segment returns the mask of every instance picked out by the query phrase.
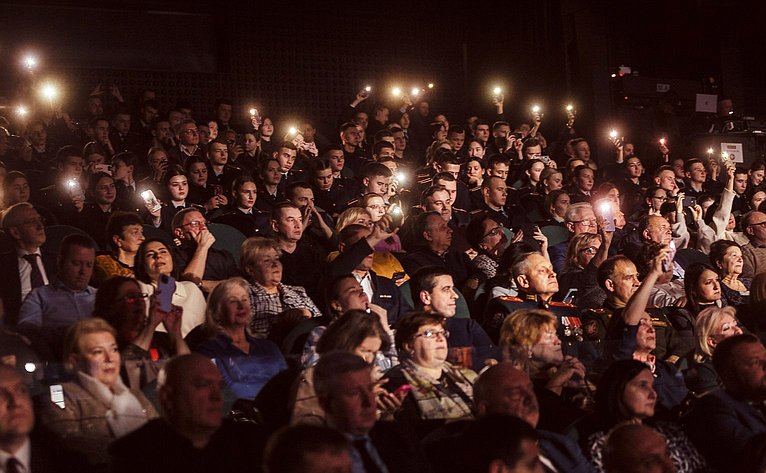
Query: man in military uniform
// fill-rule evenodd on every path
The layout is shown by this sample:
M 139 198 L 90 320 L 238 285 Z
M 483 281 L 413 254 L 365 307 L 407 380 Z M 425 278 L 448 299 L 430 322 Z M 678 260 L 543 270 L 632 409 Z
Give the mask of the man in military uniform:
M 488 303 L 483 324 L 485 329 L 492 339 L 497 343 L 502 324 L 506 317 L 515 310 L 538 308 L 547 310 L 556 315 L 558 323 L 557 333 L 562 342 L 563 354 L 576 357 L 587 366 L 593 362 L 597 356 L 595 347 L 584 334 L 579 311 L 573 304 L 552 301 L 552 296 L 559 291 L 557 277 L 550 262 L 538 252 L 526 254 L 518 258 L 511 268 L 511 272 L 519 290 L 518 297 L 499 296 L 493 299 Z
M 617 331 L 623 320 L 623 312 L 630 298 L 634 295 L 641 285 L 638 278 L 638 272 L 634 263 L 628 258 L 622 255 L 618 255 L 604 261 L 599 268 L 597 279 L 599 284 L 608 295 L 603 308 L 586 310 L 582 315 L 585 335 L 602 350 L 605 339 Z M 664 360 L 674 363 L 682 356 L 688 352 L 690 347 L 684 347 L 661 308 L 644 305 L 650 318 L 656 335 L 656 347 L 653 355 L 660 360 Z
M 471 248 L 465 236 L 465 228 L 470 220 L 468 213 L 454 207 L 449 192 L 444 186 L 434 185 L 425 190 L 421 196 L 420 207 L 426 212 L 438 212 L 453 231 L 453 237 L 452 248 L 458 251 L 465 251 Z
M 360 193 L 354 198 L 347 202 L 344 208 L 354 207 L 358 205 L 362 198 L 367 194 L 372 193 L 380 195 L 384 200 L 388 200 L 388 190 L 393 178 L 393 173 L 388 167 L 383 164 L 375 162 L 369 162 L 361 171 L 361 186 Z

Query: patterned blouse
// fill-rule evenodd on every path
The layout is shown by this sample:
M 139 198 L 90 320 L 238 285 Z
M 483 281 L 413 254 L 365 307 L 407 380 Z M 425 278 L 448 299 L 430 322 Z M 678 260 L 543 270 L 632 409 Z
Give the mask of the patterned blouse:
M 252 282 L 249 289 L 251 305 L 253 316 L 248 332 L 256 338 L 266 338 L 278 315 L 282 312 L 289 309 L 306 309 L 311 313 L 311 317 L 319 317 L 323 315 L 308 295 L 303 287 L 280 284 L 278 293 L 268 293 L 264 287 L 256 282 Z

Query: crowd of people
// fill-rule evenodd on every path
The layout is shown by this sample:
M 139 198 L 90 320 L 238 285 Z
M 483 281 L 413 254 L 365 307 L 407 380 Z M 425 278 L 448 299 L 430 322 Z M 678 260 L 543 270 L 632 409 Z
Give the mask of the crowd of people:
M 576 111 L 569 110 L 565 124 L 545 123 L 539 110 L 514 123 L 505 118 L 502 95 L 494 97 L 495 117 L 470 117 L 461 125 L 430 109 L 429 101 L 403 95 L 396 104 L 373 103 L 364 88 L 338 115 L 337 136 L 322 136 L 309 120 L 278 135 L 274 119 L 254 109 L 240 122 L 230 101 L 217 99 L 209 116 L 183 102 L 162 111 L 154 90 L 141 91 L 132 107 L 115 86 L 98 86 L 83 105 L 82 118 L 55 106 L 44 107 L 28 120 L 0 118 L 2 326 L 0 330 L 0 472 L 21 473 L 50 471 L 201 472 L 215 469 L 275 472 L 766 472 L 766 349 L 759 338 L 766 326 L 760 319 L 766 299 L 766 162 L 760 159 L 743 167 L 725 155 L 678 156 L 664 137 L 655 148 L 640 150 L 628 138 L 612 137 L 613 154 L 594 160 L 588 140 L 576 131 Z

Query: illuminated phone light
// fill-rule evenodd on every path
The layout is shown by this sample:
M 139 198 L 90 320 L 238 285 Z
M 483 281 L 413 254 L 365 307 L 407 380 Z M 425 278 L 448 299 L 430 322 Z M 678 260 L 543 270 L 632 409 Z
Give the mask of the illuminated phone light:
M 367 92 L 371 92 L 372 89 L 371 86 L 367 85 L 368 86 L 365 86 L 364 90 Z
M 712 155 L 714 153 L 714 149 L 712 147 L 707 149 L 707 153 Z
M 296 127 L 292 126 L 290 126 L 288 131 L 289 133 L 294 135 L 297 134 L 298 131 Z
M 148 200 L 151 198 L 152 194 L 149 190 L 141 192 L 141 196 L 144 200 Z
M 616 78 L 617 76 L 617 74 L 613 73 L 611 74 L 611 78 Z
M 502 88 L 498 86 L 496 86 L 495 88 L 494 86 L 493 93 L 496 95 L 500 95 L 502 92 Z
M 411 95 L 416 96 L 418 96 L 421 91 L 419 88 L 416 87 L 411 90 Z
M 434 88 L 434 84 L 432 83 L 430 83 L 426 86 L 430 89 L 433 89 Z
M 617 138 L 618 134 L 618 133 L 615 129 L 611 130 L 609 134 L 610 138 L 614 139 Z
M 251 108 L 249 111 L 249 112 L 251 116 L 255 116 L 257 114 L 257 110 L 255 108 Z
M 43 85 L 41 89 L 41 93 L 44 98 L 52 102 L 58 95 L 58 90 L 56 86 L 52 84 L 48 83 Z
M 31 373 L 35 372 L 37 368 L 35 364 L 36 363 L 28 362 L 26 364 L 25 362 L 24 368 L 26 372 Z
M 573 105 L 569 104 L 566 107 L 566 111 L 570 112 L 574 110 L 574 109 Z
M 33 56 L 28 56 L 26 57 L 25 57 L 23 62 L 25 67 L 30 71 L 37 67 L 37 59 Z
M 27 115 L 29 113 L 27 108 L 24 106 L 19 106 L 16 108 L 16 112 L 19 116 L 23 117 Z
M 664 145 L 666 144 L 666 140 L 665 138 L 661 138 L 659 141 L 659 144 Z
M 540 111 L 540 107 L 538 105 L 534 105 L 532 108 L 532 112 L 535 113 L 539 113 Z
M 402 92 L 400 88 L 399 87 L 395 87 L 393 88 L 392 89 L 392 95 L 397 96 L 397 97 L 401 95 Z

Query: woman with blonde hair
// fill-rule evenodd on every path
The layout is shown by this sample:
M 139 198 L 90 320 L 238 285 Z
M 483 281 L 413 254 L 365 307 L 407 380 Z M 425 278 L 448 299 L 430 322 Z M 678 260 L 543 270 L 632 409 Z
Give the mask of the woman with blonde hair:
M 552 313 L 542 309 L 521 309 L 513 312 L 505 319 L 500 331 L 499 344 L 506 359 L 527 372 L 535 385 L 535 390 L 541 405 L 541 429 L 563 428 L 584 414 L 579 406 L 591 400 L 586 379 L 585 366 L 576 358 L 563 355 L 562 343 L 557 334 L 558 318 Z
M 373 254 L 373 264 L 371 269 L 378 275 L 391 279 L 398 285 L 400 285 L 409 279 L 398 259 L 390 251 L 375 251 Z M 369 211 L 365 207 L 350 207 L 340 214 L 336 222 L 335 231 L 337 236 L 347 226 L 353 224 L 358 224 L 371 227 L 374 223 Z M 337 257 L 338 251 L 328 254 L 328 261 L 332 261 Z
M 222 377 L 226 384 L 239 399 L 254 399 L 263 386 L 276 374 L 287 368 L 286 362 L 278 347 L 271 341 L 255 338 L 249 335 L 246 330 L 249 325 L 253 315 L 250 302 L 249 285 L 243 278 L 232 278 L 219 283 L 210 294 L 206 314 L 205 329 L 214 335 L 199 346 L 196 351 L 215 360 Z
M 108 458 L 107 447 L 111 442 L 139 428 L 151 419 L 157 417 L 157 413 L 151 403 L 140 391 L 128 389 L 120 377 L 121 358 L 117 343 L 117 331 L 102 318 L 79 319 L 67 332 L 64 343 L 64 360 L 75 376 L 73 380 L 62 384 L 62 397 L 50 399 L 42 404 L 40 416 L 43 424 L 61 438 L 65 445 L 84 454 L 94 468 L 106 468 Z
M 321 312 L 302 286 L 291 286 L 282 283 L 283 268 L 280 260 L 281 250 L 276 240 L 262 237 L 252 237 L 247 239 L 242 243 L 240 255 L 240 266 L 249 283 L 249 293 L 251 304 L 251 317 L 248 330 L 253 337 L 266 338 L 278 315 L 286 309 L 302 309 L 307 317 L 321 317 Z
M 717 345 L 726 338 L 744 333 L 736 316 L 736 309 L 730 306 L 721 308 L 715 307 L 706 308 L 699 313 L 695 321 L 694 330 L 696 346 L 690 368 L 685 374 L 686 386 L 698 396 L 702 395 L 720 386 L 720 381 L 712 362 L 713 354 Z

